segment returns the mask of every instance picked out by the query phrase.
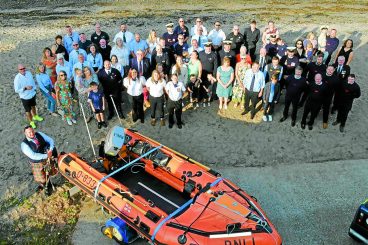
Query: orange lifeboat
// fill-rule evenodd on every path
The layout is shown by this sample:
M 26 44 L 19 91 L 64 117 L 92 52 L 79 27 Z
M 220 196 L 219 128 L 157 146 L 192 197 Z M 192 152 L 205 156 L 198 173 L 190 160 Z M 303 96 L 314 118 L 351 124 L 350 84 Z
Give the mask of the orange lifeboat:
M 236 185 L 221 176 L 221 174 L 153 140 L 134 131 L 115 126 L 110 131 L 105 142 L 100 147 L 101 160 L 90 163 L 75 153 L 65 154 L 59 157 L 58 163 L 61 174 L 87 194 L 94 197 L 96 201 L 122 220 L 142 237 L 155 244 L 172 244 L 249 245 L 282 245 L 282 239 L 259 205 L 257 201 Z

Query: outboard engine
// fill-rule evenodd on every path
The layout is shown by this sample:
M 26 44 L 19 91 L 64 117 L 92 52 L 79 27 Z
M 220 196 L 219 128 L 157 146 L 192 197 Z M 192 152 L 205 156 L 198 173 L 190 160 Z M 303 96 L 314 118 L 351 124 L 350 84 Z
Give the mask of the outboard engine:
M 123 128 L 119 126 L 114 126 L 114 127 L 110 129 L 106 137 L 104 145 L 104 153 L 109 156 L 117 156 L 117 155 L 121 148 L 124 144 L 125 139 L 125 135 L 124 128 Z

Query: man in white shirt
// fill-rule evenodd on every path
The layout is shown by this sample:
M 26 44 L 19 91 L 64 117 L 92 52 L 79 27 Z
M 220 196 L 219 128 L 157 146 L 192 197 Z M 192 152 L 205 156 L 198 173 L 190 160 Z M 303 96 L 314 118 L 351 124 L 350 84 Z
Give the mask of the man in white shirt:
M 169 128 L 172 128 L 174 123 L 174 111 L 175 113 L 178 128 L 181 129 L 182 127 L 182 122 L 181 118 L 182 110 L 182 98 L 183 94 L 186 90 L 186 89 L 183 83 L 178 81 L 178 79 L 177 74 L 172 74 L 171 79 L 173 80 L 166 84 L 165 89 L 168 95 L 169 99 L 168 98 L 167 108 L 169 115 Z
M 18 64 L 18 73 L 15 77 L 14 82 L 14 89 L 16 93 L 18 93 L 21 100 L 26 113 L 26 116 L 32 128 L 36 128 L 35 121 L 43 121 L 43 118 L 37 115 L 36 104 L 36 85 L 31 72 L 26 70 L 25 66 L 22 64 Z
M 195 25 L 191 28 L 191 36 L 192 36 L 196 35 L 197 31 L 198 28 L 201 27 L 202 27 L 203 31 L 203 35 L 207 36 L 208 33 L 206 27 L 204 27 L 200 18 L 197 18 L 196 21 Z
M 203 28 L 201 27 L 200 26 L 197 30 L 196 36 L 195 34 L 192 38 L 192 40 L 197 40 L 198 44 L 198 46 L 202 48 L 203 50 L 204 46 L 205 45 L 203 44 L 208 42 L 208 40 L 207 36 L 203 34 Z
M 244 106 L 245 110 L 240 114 L 242 115 L 246 115 L 249 111 L 250 109 L 251 113 L 251 117 L 249 118 L 253 119 L 256 113 L 256 105 L 261 97 L 262 97 L 264 86 L 265 88 L 265 83 L 264 74 L 259 69 L 259 65 L 257 61 L 255 61 L 252 65 L 252 69 L 250 69 L 246 71 L 243 83 L 243 89 L 246 95 L 245 96 L 245 101 Z M 250 107 L 250 103 L 251 101 L 251 105 Z
M 122 23 L 120 27 L 120 31 L 116 34 L 113 40 L 114 43 L 116 43 L 116 39 L 119 37 L 123 40 L 124 44 L 129 44 L 134 38 L 134 37 L 133 33 L 129 32 L 127 29 L 128 27 L 126 23 Z
M 208 40 L 212 42 L 213 47 L 217 52 L 220 48 L 221 50 L 222 42 L 226 39 L 226 35 L 225 34 L 221 28 L 221 23 L 218 21 L 216 21 L 214 25 L 215 27 L 214 29 L 210 31 L 208 36 Z
M 60 53 L 58 54 L 57 55 L 57 59 L 56 72 L 58 76 L 60 72 L 61 71 L 65 71 L 67 75 L 67 78 L 68 80 L 71 79 L 72 71 L 72 66 L 71 68 L 69 62 L 65 61 L 64 56 L 64 55 Z

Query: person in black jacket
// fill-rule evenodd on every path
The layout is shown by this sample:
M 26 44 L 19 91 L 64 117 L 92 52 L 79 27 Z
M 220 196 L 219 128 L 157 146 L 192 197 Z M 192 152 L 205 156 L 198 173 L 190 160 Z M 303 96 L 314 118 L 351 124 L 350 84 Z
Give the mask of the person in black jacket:
M 228 40 L 224 40 L 226 41 L 223 41 L 223 49 L 218 52 L 218 64 L 222 64 L 221 63 L 225 57 L 228 57 L 230 59 L 230 63 L 234 70 L 235 70 L 236 60 L 236 55 L 234 51 L 232 50 L 231 49 L 232 41 Z
M 280 86 L 278 82 L 278 74 L 273 74 L 271 77 L 271 82 L 267 83 L 265 86 L 263 94 L 263 108 L 264 110 L 263 121 L 272 121 L 272 117 L 274 109 L 275 104 L 278 102 L 280 95 Z
M 339 85 L 339 81 L 338 77 L 334 73 L 335 68 L 331 65 L 330 64 L 327 68 L 325 73 L 323 77 L 323 81 L 327 84 L 328 89 L 325 97 L 323 103 L 323 127 L 325 130 L 328 126 L 328 116 L 329 118 L 330 107 L 332 100 L 334 94 Z
M 155 70 L 156 69 L 158 64 L 160 64 L 163 66 L 165 75 L 169 75 L 170 73 L 171 65 L 170 58 L 167 52 L 163 52 L 162 46 L 158 44 L 156 47 L 156 52 L 152 55 L 151 62 L 151 70 Z
M 212 83 L 213 80 L 216 76 L 218 65 L 217 55 L 215 51 L 212 51 L 212 42 L 208 42 L 204 44 L 205 48 L 204 50 L 199 53 L 199 58 L 202 64 L 202 74 L 201 78 L 202 82 L 201 97 L 205 99 L 214 99 L 212 98 L 207 98 L 207 94 L 210 94 L 211 94 L 213 98 L 215 95 L 216 88 L 217 83 Z M 211 88 L 212 92 L 213 93 L 207 93 L 204 89 L 204 87 L 209 88 Z
M 130 60 L 130 64 L 129 65 L 131 69 L 135 69 L 138 73 L 139 76 L 143 76 L 146 80 L 147 79 L 151 76 L 151 68 L 150 63 L 148 58 L 144 57 L 144 54 L 142 50 L 138 50 L 136 56 Z
M 106 97 L 105 97 L 108 103 L 109 114 L 107 120 L 111 120 L 114 115 L 114 108 L 112 99 L 114 100 L 116 107 L 120 117 L 124 118 L 122 111 L 121 103 L 122 93 L 122 77 L 120 72 L 116 69 L 111 67 L 111 62 L 108 60 L 104 60 L 104 69 L 101 69 L 97 74 L 99 80 L 103 88 L 104 93 Z
M 240 52 L 240 48 L 241 46 L 244 42 L 243 36 L 240 32 L 240 29 L 238 25 L 234 25 L 233 27 L 233 31 L 229 34 L 227 35 L 226 39 L 232 41 L 231 48 L 235 53 L 235 54 L 239 54 Z
M 322 75 L 318 73 L 317 73 L 314 78 L 314 82 L 309 83 L 308 88 L 309 86 L 309 92 L 304 109 L 304 110 L 301 122 L 301 128 L 305 130 L 306 123 L 306 119 L 309 113 L 311 114 L 308 123 L 308 129 L 312 131 L 313 127 L 314 121 L 318 114 L 320 110 L 327 91 L 327 86 L 322 80 Z
M 260 31 L 257 27 L 256 29 L 256 21 L 254 20 L 252 20 L 249 27 L 244 30 L 243 38 L 244 40 L 244 45 L 246 46 L 253 63 L 255 60 L 255 53 L 257 44 L 260 38 Z
M 301 94 L 305 89 L 307 86 L 306 79 L 303 77 L 301 75 L 303 71 L 302 67 L 298 66 L 295 70 L 295 74 L 293 75 L 287 76 L 289 77 L 285 80 L 286 85 L 285 106 L 283 112 L 283 116 L 280 120 L 280 122 L 282 122 L 286 120 L 288 116 L 290 104 L 292 104 L 291 125 L 293 127 L 295 126 L 296 122 L 298 106 Z
M 361 94 L 360 86 L 355 82 L 356 77 L 355 74 L 350 74 L 347 78 L 342 84 L 340 88 L 340 94 L 339 99 L 337 102 L 337 108 L 338 112 L 337 116 L 336 121 L 332 123 L 332 125 L 336 125 L 340 124 L 340 132 L 344 132 L 344 129 L 348 114 L 352 108 L 352 106 L 354 99 L 359 98 Z

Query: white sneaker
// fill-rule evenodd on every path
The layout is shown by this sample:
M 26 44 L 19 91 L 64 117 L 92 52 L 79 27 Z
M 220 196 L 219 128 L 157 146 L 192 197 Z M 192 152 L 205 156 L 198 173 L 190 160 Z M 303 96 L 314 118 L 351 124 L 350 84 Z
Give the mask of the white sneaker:
M 199 108 L 199 103 L 198 104 L 197 102 L 196 107 Z
M 226 110 L 228 109 L 227 104 L 224 105 L 224 106 L 225 111 Z
M 210 106 L 211 105 L 209 101 L 207 105 Z
M 72 123 L 76 124 L 78 122 L 74 119 L 71 119 Z
M 266 121 L 264 122 L 268 121 L 268 119 L 266 115 L 263 116 L 263 121 Z
M 206 107 L 206 103 L 203 102 L 203 107 L 205 108 Z
M 220 111 L 222 109 L 222 105 L 220 103 L 219 107 Z
M 268 120 L 270 121 L 274 120 L 272 118 L 272 115 L 268 115 Z
M 183 102 L 182 103 L 182 107 L 184 107 L 185 106 Z
M 66 120 L 68 125 L 71 126 L 73 125 L 72 121 L 68 118 Z

